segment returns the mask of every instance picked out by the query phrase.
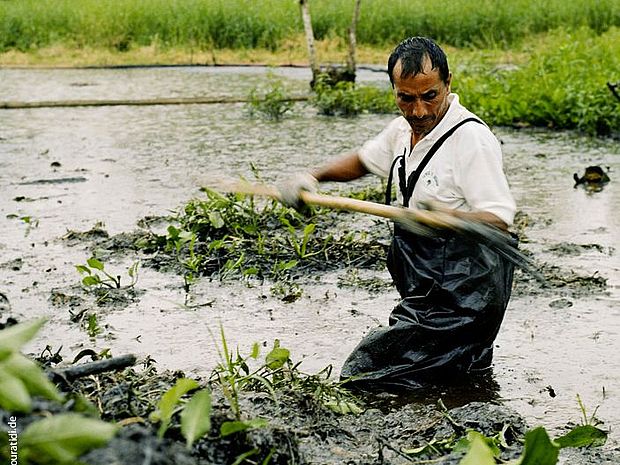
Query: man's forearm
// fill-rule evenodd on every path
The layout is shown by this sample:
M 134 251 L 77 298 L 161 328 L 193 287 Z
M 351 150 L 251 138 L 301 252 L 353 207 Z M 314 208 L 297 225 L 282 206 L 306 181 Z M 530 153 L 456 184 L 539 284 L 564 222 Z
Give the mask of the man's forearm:
M 336 181 L 340 182 L 353 180 L 361 177 L 369 172 L 361 162 L 357 153 L 350 153 L 339 158 L 330 163 L 311 172 L 311 173 L 319 182 Z
M 506 231 L 508 228 L 507 224 L 497 216 L 495 214 L 488 212 L 463 212 L 455 210 L 452 210 L 452 214 L 457 217 L 462 219 L 481 222 L 489 224 L 498 228 L 502 230 Z

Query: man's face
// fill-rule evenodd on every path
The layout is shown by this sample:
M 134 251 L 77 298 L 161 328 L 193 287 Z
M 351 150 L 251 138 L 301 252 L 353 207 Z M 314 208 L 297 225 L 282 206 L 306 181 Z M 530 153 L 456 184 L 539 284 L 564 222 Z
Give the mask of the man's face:
M 424 62 L 423 71 L 414 76 L 401 77 L 402 64 L 400 60 L 396 63 L 393 71 L 394 91 L 396 103 L 402 114 L 406 118 L 414 133 L 419 136 L 423 136 L 429 133 L 441 119 L 449 107 L 448 98 L 450 88 L 451 74 L 446 83 L 441 80 L 438 69 L 432 69 L 431 60 L 427 57 Z

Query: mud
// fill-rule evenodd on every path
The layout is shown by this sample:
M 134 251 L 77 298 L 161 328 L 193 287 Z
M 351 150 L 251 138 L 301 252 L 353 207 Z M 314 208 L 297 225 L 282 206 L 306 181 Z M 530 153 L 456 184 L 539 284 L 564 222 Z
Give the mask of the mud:
M 33 414 L 19 416 L 19 431 L 43 416 L 71 411 L 78 411 L 123 425 L 118 434 L 104 447 L 90 451 L 81 457 L 82 462 L 92 465 L 147 463 L 154 465 L 185 464 L 231 464 L 246 454 L 249 463 L 261 463 L 266 460 L 273 464 L 305 463 L 310 464 L 342 463 L 363 465 L 378 464 L 435 463 L 443 465 L 458 465 L 465 451 L 456 447 L 457 441 L 471 429 L 502 442 L 501 459 L 505 461 L 518 458 L 522 452 L 521 441 L 528 427 L 523 417 L 497 399 L 486 398 L 483 393 L 492 394 L 492 379 L 480 380 L 463 387 L 431 387 L 427 391 L 407 396 L 385 393 L 379 395 L 358 393 L 357 403 L 363 410 L 358 414 L 342 414 L 334 412 L 318 400 L 316 393 L 296 385 L 277 390 L 275 398 L 265 392 L 244 391 L 240 393 L 239 406 L 244 419 L 268 419 L 264 426 L 223 437 L 217 433 L 224 421 L 235 421 L 229 403 L 217 385 L 212 385 L 212 430 L 189 448 L 185 448 L 177 415 L 163 438 L 157 438 L 156 432 L 158 425 L 151 422 L 150 417 L 160 396 L 185 374 L 179 371 L 158 373 L 154 363 L 147 359 L 142 366 L 115 374 L 109 373 L 79 379 L 60 386 L 71 399 L 63 406 L 48 402 L 35 402 Z M 615 452 L 604 449 L 568 449 L 562 449 L 560 463 L 589 465 L 617 463 Z M 0 416 L 4 423 L 9 414 L 0 410 Z M 430 392 L 439 389 L 440 398 Z M 456 404 L 446 405 L 443 398 Z
M 397 298 L 385 268 L 336 267 L 323 272 L 304 272 L 295 277 L 296 294 L 273 292 L 273 283 L 211 277 L 198 280 L 187 294 L 177 270 L 162 253 L 148 256 L 134 246 L 136 238 L 146 231 L 165 232 L 167 216 L 193 197 L 200 197 L 199 188 L 222 175 L 251 177 L 250 161 L 254 163 L 267 182 L 350 149 L 381 129 L 390 117 L 368 115 L 352 119 L 318 117 L 313 109 L 297 103 L 291 116 L 279 124 L 247 119 L 242 105 L 5 110 L 0 115 L 0 296 L 0 322 L 47 316 L 50 321 L 27 350 L 37 355 L 47 349 L 70 361 L 83 349 L 116 354 L 133 353 L 156 360 L 161 369 L 179 370 L 205 377 L 217 362 L 216 333 L 221 322 L 232 346 L 246 352 L 255 341 L 266 345 L 279 338 L 308 373 L 332 364 L 335 373 L 352 348 L 371 327 L 384 323 Z M 495 128 L 503 144 L 506 171 L 520 210 L 515 227 L 524 249 L 548 280 L 546 287 L 522 272 L 517 272 L 513 296 L 495 348 L 494 401 L 532 426 L 541 424 L 556 433 L 581 418 L 576 396 L 612 431 L 604 451 L 574 452 L 564 463 L 617 463 L 620 382 L 619 339 L 620 278 L 617 251 L 620 246 L 620 192 L 615 181 L 620 167 L 618 141 L 593 140 L 571 133 Z M 266 70 L 168 68 L 160 70 L 0 71 L 2 100 L 240 95 L 267 82 Z M 302 415 L 297 421 L 323 437 L 299 440 L 296 451 L 312 463 L 382 463 L 398 463 L 400 456 L 375 438 L 386 437 L 391 448 L 408 447 L 413 435 L 397 441 L 386 424 L 373 423 L 372 407 L 359 418 L 335 417 L 315 427 Z M 143 260 L 137 284 L 131 289 L 112 290 L 105 296 L 84 290 L 74 265 L 84 263 L 94 250 L 105 260 L 106 268 L 128 280 L 126 270 L 137 260 Z M 597 192 L 575 187 L 572 175 L 591 165 L 607 166 L 611 181 Z M 386 244 L 390 225 L 368 217 L 349 215 L 345 221 L 351 230 L 377 232 Z M 411 409 L 422 409 L 418 416 L 429 419 L 438 395 L 429 395 L 393 412 L 411 418 Z M 140 428 L 125 431 L 118 440 L 135 440 L 154 456 L 168 448 L 148 444 L 153 439 Z M 296 71 L 276 70 L 289 89 L 305 91 L 308 77 Z M 360 190 L 377 185 L 370 177 L 356 184 Z M 266 404 L 250 399 L 246 408 L 267 409 Z M 365 81 L 387 86 L 378 75 L 368 75 Z M 342 434 L 345 423 L 359 421 L 357 428 Z M 409 427 L 395 420 L 398 432 Z M 325 188 L 337 193 L 340 187 L 334 184 Z M 96 315 L 96 325 L 89 324 L 89 315 Z

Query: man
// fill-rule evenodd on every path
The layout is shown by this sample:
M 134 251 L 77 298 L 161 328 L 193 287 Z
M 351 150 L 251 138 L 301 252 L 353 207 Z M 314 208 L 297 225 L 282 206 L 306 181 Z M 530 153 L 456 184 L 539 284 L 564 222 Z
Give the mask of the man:
M 487 126 L 459 103 L 458 96 L 450 92 L 451 77 L 445 53 L 433 40 L 421 37 L 414 37 L 405 40 L 395 48 L 388 61 L 388 72 L 397 105 L 402 115 L 391 122 L 380 134 L 366 142 L 361 148 L 309 173 L 300 174 L 280 187 L 282 200 L 290 206 L 298 203 L 300 190 L 315 190 L 319 182 L 354 180 L 370 172 L 388 179 L 386 198 L 390 202 L 392 183 L 396 186 L 398 204 L 407 207 L 415 207 L 421 204 L 431 205 L 463 219 L 484 222 L 505 231 L 512 223 L 516 207 L 503 171 L 500 144 Z M 445 231 L 438 231 L 435 237 L 415 236 L 396 225 L 388 256 L 388 267 L 402 299 L 392 312 L 388 327 L 378 328 L 365 337 L 345 362 L 341 374 L 352 382 L 375 387 L 395 386 L 416 387 L 430 381 L 490 368 L 494 340 L 498 332 L 510 296 L 513 267 L 486 246 Z

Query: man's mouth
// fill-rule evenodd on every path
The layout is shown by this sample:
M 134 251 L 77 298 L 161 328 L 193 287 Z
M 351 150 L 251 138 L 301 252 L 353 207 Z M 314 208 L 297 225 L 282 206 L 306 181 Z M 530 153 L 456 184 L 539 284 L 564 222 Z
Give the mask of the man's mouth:
M 421 118 L 413 117 L 408 117 L 407 120 L 409 124 L 413 127 L 415 127 L 426 126 L 430 124 L 434 121 L 434 117 L 432 116 L 428 116 L 426 117 Z

